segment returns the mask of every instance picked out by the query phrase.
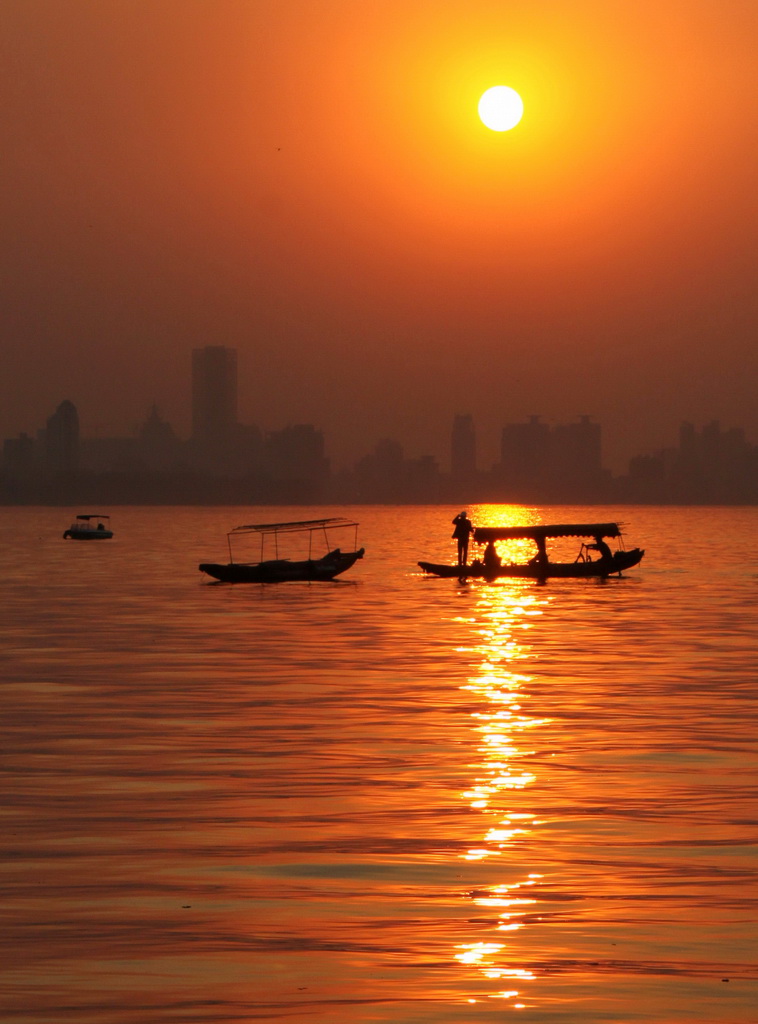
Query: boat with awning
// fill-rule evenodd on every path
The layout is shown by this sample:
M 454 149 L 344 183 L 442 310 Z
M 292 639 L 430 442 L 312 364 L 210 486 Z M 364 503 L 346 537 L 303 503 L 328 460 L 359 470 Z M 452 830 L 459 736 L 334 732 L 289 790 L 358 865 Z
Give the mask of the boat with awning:
M 474 529 L 473 542 L 484 550 L 467 565 L 440 564 L 420 561 L 418 565 L 425 573 L 442 577 L 494 579 L 504 577 L 525 577 L 541 579 L 552 577 L 605 577 L 619 574 L 640 563 L 645 551 L 636 547 L 628 550 L 624 547 L 621 525 L 614 522 L 573 524 L 542 524 L 523 526 L 481 526 Z M 498 550 L 498 542 L 532 540 L 535 549 L 534 554 L 525 562 L 511 561 Z M 573 561 L 558 561 L 551 557 L 550 542 L 562 538 L 576 538 L 583 541 Z M 615 541 L 616 549 L 611 549 L 607 540 Z
M 348 569 L 365 554 L 365 548 L 357 549 L 357 532 L 359 524 L 350 518 L 333 517 L 323 519 L 267 524 L 255 524 L 236 527 L 227 534 L 229 563 L 200 563 L 199 570 L 221 582 L 234 583 L 248 582 L 275 583 L 290 581 L 321 581 L 333 579 Z M 260 540 L 259 558 L 255 561 L 234 561 L 233 542 L 237 544 L 244 537 Z M 354 549 L 345 551 L 339 546 L 332 546 L 340 536 L 350 538 Z M 292 558 L 287 556 L 287 552 L 294 553 L 295 548 L 307 557 Z
M 63 539 L 86 540 L 97 540 L 110 539 L 114 536 L 110 526 L 110 516 L 101 514 L 78 514 L 69 528 L 63 534 Z

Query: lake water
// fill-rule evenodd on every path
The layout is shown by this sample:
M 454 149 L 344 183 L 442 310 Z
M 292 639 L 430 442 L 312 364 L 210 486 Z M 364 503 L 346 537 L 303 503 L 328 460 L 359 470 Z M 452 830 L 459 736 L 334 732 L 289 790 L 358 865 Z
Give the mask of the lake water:
M 71 509 L 0 509 L 2 545 L 2 928 L 0 932 L 0 1020 L 5 1024 L 179 1024 L 280 1021 L 290 1024 L 489 1024 L 493 1022 L 751 1022 L 758 1021 L 758 820 L 756 680 L 757 508 L 525 508 L 490 506 L 469 509 L 474 522 L 622 520 L 628 545 L 647 549 L 642 564 L 618 579 L 484 582 L 423 578 L 415 561 L 454 559 L 451 520 L 457 507 L 111 509 L 114 540 L 87 544 L 61 540 Z M 333 584 L 217 585 L 196 570 L 199 561 L 227 561 L 226 531 L 239 524 L 332 515 L 356 515 L 367 557 Z

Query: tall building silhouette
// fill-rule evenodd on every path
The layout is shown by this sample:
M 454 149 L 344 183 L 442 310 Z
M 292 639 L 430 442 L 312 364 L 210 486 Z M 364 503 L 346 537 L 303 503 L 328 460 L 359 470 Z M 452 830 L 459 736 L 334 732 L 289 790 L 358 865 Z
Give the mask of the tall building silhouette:
M 329 462 L 325 455 L 325 445 L 323 433 L 308 423 L 287 426 L 282 430 L 271 432 L 267 435 L 264 446 L 264 460 L 266 468 L 273 479 L 317 480 L 324 481 L 329 477 Z
M 57 408 L 55 413 L 47 419 L 44 436 L 45 446 L 45 460 L 47 471 L 54 473 L 72 473 L 78 468 L 80 443 L 79 419 L 76 407 L 70 400 L 64 400 Z
M 549 466 L 550 444 L 550 428 L 548 424 L 541 422 L 539 416 L 533 414 L 526 423 L 509 423 L 502 429 L 500 446 L 501 458 L 500 470 L 504 477 L 516 486 L 532 484 L 545 478 Z
M 507 424 L 501 433 L 501 460 L 497 470 L 501 479 L 507 483 L 512 500 L 587 500 L 600 498 L 611 476 L 601 466 L 601 427 L 584 414 L 575 423 L 551 425 L 541 422 L 539 416 L 531 416 L 527 422 Z
M 192 438 L 203 446 L 219 447 L 228 445 L 232 440 L 237 424 L 237 350 L 222 346 L 206 346 L 192 351 Z
M 163 470 L 175 467 L 181 463 L 182 457 L 182 444 L 177 437 L 170 423 L 162 418 L 156 405 L 153 404 L 148 416 L 139 429 L 139 435 L 138 446 L 141 460 L 145 466 L 152 470 Z
M 581 415 L 577 422 L 554 426 L 551 435 L 551 474 L 555 480 L 585 480 L 597 478 L 602 472 L 601 457 L 601 426 L 586 415 Z
M 453 478 L 465 479 L 473 476 L 476 472 L 476 436 L 473 418 L 470 414 L 459 414 L 454 417 L 451 438 L 451 471 Z

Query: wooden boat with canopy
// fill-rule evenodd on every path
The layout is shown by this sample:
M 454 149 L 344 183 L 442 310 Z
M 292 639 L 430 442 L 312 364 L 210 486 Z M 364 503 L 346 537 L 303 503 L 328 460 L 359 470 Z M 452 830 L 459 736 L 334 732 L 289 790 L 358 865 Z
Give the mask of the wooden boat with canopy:
M 251 582 L 264 583 L 277 583 L 289 581 L 320 581 L 333 579 L 348 569 L 364 555 L 364 548 L 356 549 L 358 523 L 348 518 L 335 517 L 325 519 L 269 524 L 256 524 L 237 527 L 228 533 L 229 564 L 200 563 L 199 570 L 222 582 L 233 583 Z M 234 561 L 232 541 L 250 535 L 260 538 L 260 557 L 258 561 Z M 334 531 L 347 530 L 355 550 L 343 551 L 341 547 L 331 547 Z M 305 558 L 280 557 L 280 542 L 288 536 L 290 540 L 283 545 L 290 553 L 307 554 Z M 315 547 L 326 553 L 314 557 Z
M 425 573 L 442 577 L 494 579 L 504 577 L 524 577 L 542 579 L 553 577 L 604 577 L 615 575 L 638 564 L 644 555 L 644 550 L 639 548 L 625 550 L 620 525 L 616 523 L 597 523 L 593 524 L 541 525 L 514 527 L 476 527 L 473 535 L 474 543 L 484 547 L 484 553 L 466 565 L 453 565 L 418 562 L 420 567 Z M 495 547 L 498 541 L 532 540 L 536 547 L 536 554 L 526 562 L 504 562 Z M 548 549 L 548 541 L 559 538 L 590 538 L 590 543 L 583 542 L 574 561 L 551 561 Z M 616 540 L 617 549 L 612 551 L 605 539 Z

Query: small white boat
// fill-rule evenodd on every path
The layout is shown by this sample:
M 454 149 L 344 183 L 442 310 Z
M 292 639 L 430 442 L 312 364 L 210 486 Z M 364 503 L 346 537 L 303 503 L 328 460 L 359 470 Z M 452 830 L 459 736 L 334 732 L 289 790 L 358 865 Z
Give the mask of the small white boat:
M 97 540 L 110 539 L 114 536 L 110 526 L 110 516 L 101 514 L 79 514 L 71 525 L 63 534 L 63 539 L 88 540 Z

